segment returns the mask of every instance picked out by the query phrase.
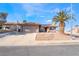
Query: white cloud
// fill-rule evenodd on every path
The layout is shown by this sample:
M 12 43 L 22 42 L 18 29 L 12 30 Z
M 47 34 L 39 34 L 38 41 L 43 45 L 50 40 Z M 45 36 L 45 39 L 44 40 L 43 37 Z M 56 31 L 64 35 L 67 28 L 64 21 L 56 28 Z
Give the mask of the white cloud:
M 64 10 L 68 12 L 72 11 L 71 10 L 71 7 L 68 7 L 61 9 Z
M 59 8 L 55 8 L 53 11 L 53 12 L 57 13 L 61 10 Z
M 52 22 L 52 20 L 48 20 L 45 22 L 50 23 Z
M 54 10 L 48 9 L 50 10 L 45 9 L 47 10 L 43 9 L 47 6 L 44 4 L 39 4 L 41 3 L 37 4 L 22 4 L 23 9 L 26 11 L 26 15 L 27 17 L 30 16 L 34 15 L 43 17 L 45 16 L 40 16 L 45 14 L 46 16 L 47 13 L 51 13 L 52 15 L 53 11 Z M 58 11 L 57 8 L 56 10 Z
M 66 10 L 67 11 L 71 11 L 71 7 L 67 7 Z
M 42 17 L 46 17 L 44 16 L 39 16 Z
M 75 14 L 75 10 L 74 12 L 73 7 L 71 10 L 71 7 L 68 7 L 63 9 L 64 10 L 66 10 L 70 15 L 71 11 L 72 10 L 72 14 Z
M 26 16 L 38 15 L 44 11 L 42 8 L 42 5 L 40 4 L 22 4 L 23 9 L 26 11 Z

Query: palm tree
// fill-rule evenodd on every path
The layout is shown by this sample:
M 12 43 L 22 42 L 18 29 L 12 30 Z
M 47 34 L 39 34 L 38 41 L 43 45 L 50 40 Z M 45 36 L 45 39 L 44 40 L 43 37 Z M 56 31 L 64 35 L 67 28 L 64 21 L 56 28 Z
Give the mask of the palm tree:
M 56 16 L 55 15 L 53 21 L 57 23 L 58 21 L 59 23 L 59 31 L 60 33 L 64 33 L 65 22 L 69 20 L 71 20 L 71 18 L 74 19 L 73 15 L 70 13 L 66 11 L 62 10 L 58 12 Z

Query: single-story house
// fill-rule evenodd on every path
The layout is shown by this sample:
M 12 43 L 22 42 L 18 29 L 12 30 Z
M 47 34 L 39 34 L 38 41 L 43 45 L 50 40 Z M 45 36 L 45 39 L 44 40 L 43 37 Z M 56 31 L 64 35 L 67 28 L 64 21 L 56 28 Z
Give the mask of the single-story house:
M 7 23 L 3 23 L 1 27 L 0 25 L 0 29 L 7 31 L 12 31 L 25 32 L 33 33 L 34 32 L 49 32 L 49 30 L 53 29 L 51 27 L 53 26 L 49 26 L 52 24 L 48 25 L 44 25 L 36 23 L 29 22 L 25 23 L 11 23 L 5 22 Z

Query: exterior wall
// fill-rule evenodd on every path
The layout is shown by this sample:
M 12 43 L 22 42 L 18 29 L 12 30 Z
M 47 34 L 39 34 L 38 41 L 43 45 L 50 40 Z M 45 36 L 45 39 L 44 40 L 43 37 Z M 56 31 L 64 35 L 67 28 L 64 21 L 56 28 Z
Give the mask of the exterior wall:
M 37 26 L 24 26 L 23 29 L 23 31 L 28 32 L 28 33 L 39 32 L 39 27 Z
M 11 25 L 3 25 L 2 28 L 4 30 L 14 31 L 18 31 L 19 28 L 21 31 L 22 33 L 22 31 L 30 33 L 37 32 L 39 32 L 39 26 L 38 25 L 36 26 L 30 26 L 32 25 L 26 26 L 19 26 L 15 25 L 17 26 Z M 7 28 L 5 27 L 9 27 L 9 29 Z
M 12 26 L 11 25 L 10 30 L 15 31 L 16 31 L 17 27 L 16 26 Z
M 11 25 L 4 25 L 2 26 L 3 30 L 15 31 L 16 31 L 16 28 L 18 27 Z M 7 29 L 7 27 L 8 27 L 8 28 Z

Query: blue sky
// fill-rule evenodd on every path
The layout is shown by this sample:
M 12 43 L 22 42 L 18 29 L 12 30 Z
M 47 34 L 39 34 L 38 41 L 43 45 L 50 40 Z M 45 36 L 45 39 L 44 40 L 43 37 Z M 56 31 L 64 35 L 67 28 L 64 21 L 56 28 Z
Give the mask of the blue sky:
M 58 12 L 60 10 L 65 9 L 69 10 L 70 8 L 70 3 L 62 3 L 64 4 L 60 3 L 0 3 L 0 12 L 7 12 L 8 14 L 7 21 L 10 22 L 17 22 L 17 20 L 20 22 L 24 21 L 22 20 L 27 20 L 29 22 L 34 22 L 42 24 L 51 24 L 51 21 L 54 15 L 55 17 L 57 11 Z M 66 29 L 69 28 L 69 30 L 71 26 L 70 25 L 73 24 L 78 24 L 79 22 L 78 17 L 79 19 L 79 4 L 72 4 L 73 13 L 75 14 L 75 17 L 77 21 L 75 21 L 77 22 L 73 21 L 70 23 L 66 23 L 69 24 L 69 25 L 66 25 Z

